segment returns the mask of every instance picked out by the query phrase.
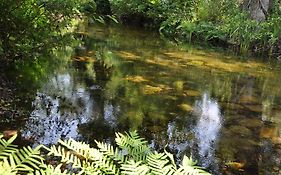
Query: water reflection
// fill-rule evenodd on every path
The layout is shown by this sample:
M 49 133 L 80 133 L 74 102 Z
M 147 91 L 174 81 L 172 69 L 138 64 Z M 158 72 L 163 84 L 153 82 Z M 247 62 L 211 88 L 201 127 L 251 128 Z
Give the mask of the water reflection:
M 176 151 L 177 154 L 176 155 L 178 159 L 182 159 L 180 158 L 190 149 L 191 145 L 190 141 L 188 138 L 188 136 L 190 136 L 189 128 L 188 127 L 184 127 L 182 131 L 177 128 L 177 124 L 174 120 L 173 122 L 168 123 L 167 129 L 168 143 L 169 148 Z
M 118 106 L 116 106 L 118 107 L 114 106 L 108 102 L 108 104 L 107 102 L 104 106 L 104 119 L 106 124 L 112 128 L 115 128 L 117 125 L 117 117 L 118 113 L 120 110 Z
M 207 93 L 203 93 L 202 100 L 198 101 L 195 106 L 196 110 L 196 115 L 200 116 L 199 117 L 197 124 L 194 129 L 195 137 L 195 141 L 198 148 L 198 152 L 200 159 L 201 162 L 203 166 L 208 167 L 215 164 L 216 162 L 215 153 L 216 143 L 218 139 L 220 130 L 222 126 L 222 117 L 218 103 L 215 100 L 211 99 Z
M 25 128 L 23 132 L 23 137 L 32 139 L 35 144 L 51 144 L 56 143 L 59 139 L 64 138 L 72 138 L 76 139 L 80 137 L 78 133 L 78 125 L 89 122 L 91 120 L 93 113 L 93 100 L 90 95 L 88 91 L 81 85 L 75 84 L 70 74 L 59 74 L 52 78 L 45 86 L 42 90 L 44 92 L 38 92 L 35 99 L 33 103 L 34 110 L 33 110 Z

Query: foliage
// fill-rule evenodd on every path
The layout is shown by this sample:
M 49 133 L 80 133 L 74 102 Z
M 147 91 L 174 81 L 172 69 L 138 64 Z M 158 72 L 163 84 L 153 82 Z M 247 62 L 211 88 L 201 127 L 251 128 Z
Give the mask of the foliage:
M 42 146 L 37 147 L 33 149 L 26 147 L 20 149 L 11 143 L 16 139 L 16 135 L 11 138 L 7 141 L 1 135 L 0 140 L 1 145 L 0 150 L 0 174 L 8 174 L 29 173 L 49 175 L 56 174 L 56 175 L 69 174 L 117 174 L 136 175 L 153 174 L 157 175 L 168 174 L 176 174 L 174 175 L 186 174 L 190 175 L 209 174 L 201 168 L 196 166 L 192 159 L 184 156 L 182 163 L 178 168 L 174 160 L 173 155 L 167 152 L 161 153 L 151 151 L 147 144 L 148 143 L 135 132 L 130 132 L 125 134 L 116 133 L 116 142 L 118 146 L 115 148 L 109 144 L 96 141 L 97 148 L 93 148 L 88 144 L 70 139 L 66 141 L 60 141 L 58 146 L 53 145 L 51 148 L 47 148 L 49 159 L 53 156 L 60 157 L 60 161 L 56 162 L 56 166 L 44 162 L 39 150 Z
M 37 168 L 37 170 L 40 169 L 39 165 L 43 165 L 43 158 L 39 155 L 40 153 L 40 148 L 43 146 L 39 146 L 34 149 L 28 146 L 29 147 L 24 147 L 20 149 L 15 145 L 11 143 L 16 139 L 17 135 L 15 135 L 12 137 L 7 141 L 3 139 L 3 135 L 1 135 L 0 138 L 0 161 L 1 159 L 0 166 L 0 174 L 16 174 L 19 172 L 34 172 Z
M 218 42 L 228 43 L 229 46 L 239 47 L 240 53 L 246 53 L 251 49 L 255 52 L 261 53 L 270 51 L 280 37 L 281 33 L 280 22 L 281 6 L 280 1 L 276 0 L 273 1 L 272 7 L 266 21 L 259 22 L 252 19 L 247 11 L 243 10 L 242 11 L 243 1 L 231 0 L 224 0 L 220 1 L 212 0 L 201 0 L 197 1 L 193 0 L 187 0 L 183 1 L 161 0 L 154 1 L 148 0 L 144 1 L 136 0 L 110 0 L 113 12 L 121 18 L 124 16 L 131 18 L 136 18 L 139 16 L 146 18 L 139 22 L 149 22 L 153 21 L 153 25 L 159 28 L 160 33 L 168 37 L 180 38 L 181 40 L 191 42 L 192 40 L 207 41 L 214 43 L 214 41 Z
M 81 13 L 87 4 L 92 4 L 85 0 L 80 1 L 72 0 L 65 1 L 61 0 L 47 0 L 43 1 L 31 0 L 6 0 L 0 2 L 0 21 L 1 25 L 0 30 L 0 39 L 1 37 L 0 52 L 1 58 L 19 59 L 30 58 L 39 53 L 46 52 L 50 52 L 53 48 L 72 38 L 67 35 L 69 30 L 74 24 L 75 19 L 78 19 Z

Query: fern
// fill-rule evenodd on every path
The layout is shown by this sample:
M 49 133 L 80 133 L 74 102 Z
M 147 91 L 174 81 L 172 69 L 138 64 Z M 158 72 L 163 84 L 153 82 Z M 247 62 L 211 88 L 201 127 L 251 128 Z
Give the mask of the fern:
M 14 172 L 8 161 L 5 159 L 1 161 L 0 164 L 0 174 L 3 175 L 16 175 L 16 172 Z
M 196 166 L 196 162 L 195 162 L 190 158 L 189 158 L 186 156 L 184 156 L 182 163 L 183 164 L 179 166 L 181 167 L 177 170 L 176 175 L 209 175 L 211 174 L 205 171 L 200 167 Z
M 13 153 L 18 151 L 17 145 L 14 145 L 12 144 L 15 139 L 16 139 L 17 135 L 15 135 L 12 137 L 7 141 L 4 139 L 3 140 L 3 135 L 0 135 L 0 160 L 3 159 L 8 158 L 6 157 Z
M 170 163 L 168 156 L 164 153 L 159 153 L 155 152 L 155 153 L 148 155 L 147 159 L 147 163 L 152 173 L 152 174 L 159 175 L 165 174 L 168 175 L 174 174 L 177 167 Z
M 35 168 L 36 169 L 40 169 L 39 166 L 43 164 L 43 160 L 44 160 L 40 155 L 40 148 L 43 146 L 39 146 L 34 149 L 28 146 L 29 147 L 24 147 L 16 152 L 15 152 L 9 156 L 9 161 L 12 166 L 17 171 L 26 171 L 33 172 Z
M 88 144 L 80 142 L 76 142 L 75 140 L 71 139 L 67 140 L 69 141 L 59 141 L 60 145 L 58 146 L 52 146 L 48 155 L 52 155 L 56 156 L 61 157 L 61 162 L 66 163 L 72 163 L 74 168 L 81 168 L 82 172 L 87 174 L 92 173 L 99 172 L 103 172 L 107 174 L 119 174 L 119 169 L 112 158 L 107 155 L 114 155 L 118 154 L 113 151 L 113 147 L 110 147 L 108 151 L 106 151 L 105 152 L 105 148 L 101 151 L 94 148 L 91 148 Z M 116 156 L 117 159 L 120 156 Z M 112 152 L 108 152 L 111 150 L 112 150 Z M 100 146 L 102 145 L 101 143 Z
M 78 142 L 72 139 L 70 139 L 66 141 L 59 140 L 59 144 L 60 144 L 70 150 L 74 152 L 77 156 L 82 157 L 87 160 L 91 158 L 90 156 L 92 151 L 93 151 L 93 148 L 90 147 L 90 145 L 82 142 Z
M 52 155 L 59 157 L 61 157 L 61 161 L 62 163 L 66 163 L 67 164 L 72 163 L 74 168 L 78 168 L 82 166 L 82 164 L 81 159 L 76 156 L 78 155 L 73 154 L 65 148 L 61 146 L 53 146 L 50 148 L 50 152 L 48 154 L 49 156 Z
M 125 134 L 127 135 L 125 135 L 120 133 L 116 133 L 116 138 L 115 140 L 117 144 L 123 151 L 123 152 L 127 152 L 128 157 L 133 159 L 136 161 L 143 161 L 145 160 L 147 155 L 151 152 L 148 146 L 147 145 L 147 141 L 146 141 L 138 135 L 136 131 L 131 132 Z
M 148 166 L 144 164 L 141 161 L 137 162 L 133 161 L 135 160 L 131 160 L 127 161 L 127 163 L 123 164 L 122 165 L 121 170 L 123 171 L 120 173 L 127 175 L 143 175 L 148 174 L 148 173 L 150 170 Z
M 119 163 L 125 163 L 126 161 L 125 155 L 124 152 L 121 151 L 117 148 L 114 149 L 114 147 L 108 144 L 101 142 L 96 141 L 97 147 L 98 147 L 100 152 L 102 152 L 104 156 L 107 156 L 115 161 L 117 161 Z
M 55 167 L 51 165 L 43 165 L 40 170 L 35 171 L 35 173 L 33 174 L 38 175 L 66 175 L 71 174 L 66 171 L 68 170 L 66 170 L 62 172 L 62 165 L 64 164 L 60 164 Z
M 30 147 L 24 147 L 20 149 L 15 145 L 12 144 L 16 137 L 16 135 L 6 141 L 1 134 L 0 136 L 0 174 L 3 175 L 29 174 L 42 175 L 66 175 L 78 173 L 78 175 L 86 174 L 87 175 L 113 174 L 136 175 L 163 175 L 210 175 L 205 171 L 196 165 L 194 161 L 188 157 L 184 156 L 182 163 L 178 168 L 175 162 L 173 155 L 169 153 L 165 150 L 164 153 L 152 152 L 148 146 L 146 141 L 142 138 L 135 131 L 124 134 L 116 133 L 116 140 L 118 147 L 115 148 L 109 144 L 96 141 L 97 148 L 92 148 L 88 143 L 78 142 L 72 139 L 65 141 L 60 140 L 58 145 L 47 148 L 43 146 L 38 146 L 34 150 Z M 60 157 L 57 167 L 43 163 L 44 159 L 40 155 L 40 149 L 44 147 L 48 152 L 47 156 L 51 156 Z
M 18 149 L 17 146 L 12 144 L 12 142 L 16 139 L 17 135 L 12 136 L 7 142 L 3 137 L 4 136 L 0 136 L 0 160 L 2 164 L 3 169 L 9 169 L 6 171 L 10 171 L 11 174 L 16 173 L 19 171 L 26 172 L 33 172 L 35 168 L 36 169 L 40 169 L 40 167 L 39 166 L 43 164 L 43 160 L 44 160 L 40 155 L 40 148 L 43 146 L 39 146 L 34 149 L 30 147 L 23 147 L 22 149 Z

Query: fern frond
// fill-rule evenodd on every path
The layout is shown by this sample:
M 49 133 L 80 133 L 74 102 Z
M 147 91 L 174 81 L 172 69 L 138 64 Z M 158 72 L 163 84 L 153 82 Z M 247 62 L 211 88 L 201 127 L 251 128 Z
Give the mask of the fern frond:
M 115 148 L 111 145 L 106 143 L 95 141 L 100 152 L 101 152 L 105 155 L 103 156 L 108 156 L 108 157 L 113 159 L 113 160 L 118 162 L 119 163 L 125 163 L 125 157 L 123 153 L 117 148 L 113 149 Z
M 39 146 L 34 149 L 32 149 L 29 145 L 28 147 L 24 147 L 21 149 L 18 150 L 20 151 L 15 152 L 9 156 L 9 161 L 12 166 L 13 168 L 14 166 L 14 170 L 19 171 L 24 171 L 33 172 L 35 168 L 36 169 L 40 169 L 40 167 L 39 166 L 43 164 L 44 159 L 40 156 L 40 152 L 41 146 Z
M 156 153 L 150 154 L 147 157 L 147 163 L 152 173 L 156 175 L 163 175 L 161 174 L 169 175 L 174 174 L 176 171 L 176 167 L 172 164 L 171 163 L 168 156 L 164 153 L 160 153 L 154 152 Z
M 1 135 L 0 140 L 0 160 L 7 158 L 7 156 L 8 156 L 13 153 L 18 151 L 17 145 L 12 144 L 15 139 L 16 139 L 17 135 L 12 136 L 9 140 L 5 141 L 7 140 L 3 139 L 3 135 Z
M 16 174 L 15 170 L 14 172 L 8 161 L 6 160 L 8 159 L 5 159 L 1 161 L 0 164 L 0 174 L 3 175 L 16 175 Z
M 78 168 L 82 167 L 82 163 L 80 158 L 79 158 L 74 154 L 68 150 L 66 148 L 59 145 L 60 146 L 53 146 L 51 147 L 49 152 L 48 155 L 52 155 L 54 156 L 61 157 L 61 161 L 62 163 L 66 163 L 67 164 L 72 163 L 74 168 Z
M 188 158 L 187 156 L 184 156 L 182 163 L 183 164 L 179 166 L 181 167 L 177 170 L 176 175 L 211 175 L 211 174 L 205 171 L 200 167 L 196 166 L 196 162 L 193 161 L 192 158 Z
M 126 164 L 122 164 L 121 171 L 122 169 L 121 174 L 128 175 L 144 175 L 148 174 L 150 170 L 147 165 L 143 164 L 142 163 L 141 161 L 137 162 L 136 162 L 133 160 L 128 160 Z
M 116 133 L 116 138 L 115 140 L 118 146 L 125 152 L 127 152 L 127 157 L 132 158 L 136 161 L 144 161 L 146 158 L 147 154 L 148 154 L 151 152 L 149 147 L 147 145 L 147 141 L 146 141 L 138 135 L 136 131 L 131 132 L 125 134 L 127 135 L 125 135 L 120 133 Z
M 40 169 L 39 166 L 43 164 L 43 160 L 44 160 L 40 155 L 40 150 L 42 146 L 39 146 L 34 149 L 28 146 L 29 147 L 24 147 L 20 149 L 17 148 L 17 146 L 12 144 L 15 139 L 16 139 L 17 135 L 15 135 L 6 141 L 7 140 L 3 139 L 3 135 L 1 135 L 0 138 L 0 160 L 3 167 L 0 169 L 5 169 L 9 168 L 10 174 L 17 173 L 18 171 L 25 172 L 32 172 L 36 169 Z
M 104 154 L 105 150 L 101 151 L 97 149 L 93 148 L 92 148 L 87 144 L 82 142 L 78 142 L 72 139 L 70 139 L 66 141 L 59 141 L 60 145 L 58 146 L 52 146 L 48 155 L 52 155 L 56 156 L 61 157 L 61 162 L 66 163 L 72 163 L 72 166 L 76 168 L 81 168 L 82 172 L 87 174 L 87 173 L 91 172 L 92 174 L 96 172 L 103 172 L 107 174 L 119 174 L 120 171 L 115 162 L 111 157 Z M 114 148 L 109 148 L 109 150 L 111 149 L 112 150 Z
M 87 160 L 90 158 L 90 152 L 91 152 L 93 148 L 90 147 L 90 145 L 83 142 L 78 142 L 72 139 L 70 139 L 66 141 L 59 140 L 59 144 L 60 144 L 70 150 L 75 152 L 75 153 L 78 157 L 82 157 Z
M 98 166 L 100 170 L 106 174 L 120 174 L 120 170 L 112 160 L 104 158 L 103 158 L 99 161 L 95 162 L 95 166 Z
M 131 131 L 133 132 L 126 133 L 126 135 L 120 133 L 116 133 L 116 138 L 115 140 L 119 147 L 123 148 L 123 147 L 127 148 L 128 147 L 135 147 L 143 145 L 146 145 L 147 143 L 148 142 L 143 139 L 145 138 L 141 138 L 136 131 Z
M 171 163 L 171 165 L 175 167 L 176 169 L 177 166 L 175 162 L 174 157 L 171 153 L 167 152 L 165 148 L 164 151 L 164 152 L 167 156 Z
M 91 153 L 90 154 L 91 156 L 92 166 L 95 165 L 93 166 L 99 169 L 99 170 L 106 174 L 120 174 L 120 171 L 119 166 L 120 166 L 117 161 L 116 161 L 111 157 L 104 153 L 104 152 L 97 149 L 93 149 Z
M 54 167 L 51 165 L 46 165 L 42 166 L 40 170 L 36 170 L 34 174 L 35 175 L 66 175 L 71 174 L 66 171 L 68 170 L 65 170 L 62 172 L 61 168 L 63 164 L 61 164 L 57 165 L 56 167 Z
M 98 175 L 102 174 L 102 173 L 101 169 L 97 166 L 95 166 L 95 163 L 91 162 L 93 163 L 87 162 L 83 162 L 83 166 L 81 168 L 81 172 L 80 170 L 79 174 L 94 175 Z

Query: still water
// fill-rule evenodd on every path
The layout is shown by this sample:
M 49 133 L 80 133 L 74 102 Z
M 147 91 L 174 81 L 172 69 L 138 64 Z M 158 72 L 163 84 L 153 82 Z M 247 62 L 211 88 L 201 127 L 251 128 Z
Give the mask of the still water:
M 47 144 L 56 143 L 59 139 L 72 138 L 93 143 L 94 139 L 113 142 L 115 132 L 122 132 L 130 130 L 136 130 L 149 141 L 150 146 L 158 150 L 168 149 L 180 160 L 183 155 L 191 156 L 210 171 L 215 174 L 281 174 L 281 166 L 281 68 L 278 64 L 258 62 L 253 59 L 238 59 L 210 50 L 197 49 L 185 46 L 180 46 L 163 40 L 156 34 L 123 27 L 103 27 L 82 25 L 76 35 L 83 41 L 71 57 L 71 61 L 64 62 L 51 72 L 39 84 L 35 93 L 30 116 L 21 128 L 22 137 L 31 140 L 35 144 Z

